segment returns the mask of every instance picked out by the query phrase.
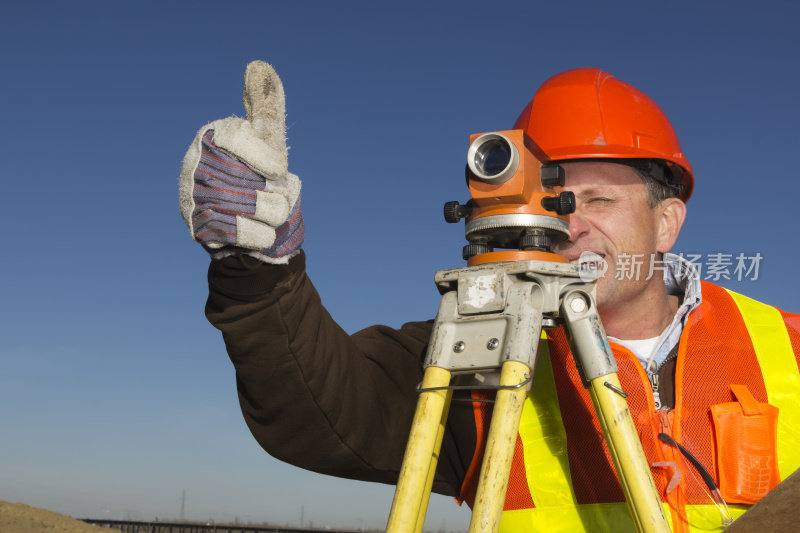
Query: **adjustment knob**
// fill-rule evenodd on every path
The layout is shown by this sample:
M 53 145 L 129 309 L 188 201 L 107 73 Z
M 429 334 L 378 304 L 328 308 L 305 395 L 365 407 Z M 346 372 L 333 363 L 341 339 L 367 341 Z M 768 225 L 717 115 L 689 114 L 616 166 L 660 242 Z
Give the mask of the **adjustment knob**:
M 463 247 L 462 253 L 462 257 L 465 261 L 476 255 L 484 253 L 492 252 L 493 248 L 487 244 L 481 243 L 471 243 Z
M 548 250 L 551 248 L 551 238 L 541 230 L 535 230 L 532 232 L 527 233 L 520 238 L 519 245 L 520 249 L 525 250 L 537 250 L 535 249 Z
M 541 203 L 542 207 L 547 210 L 556 212 L 559 215 L 567 215 L 573 213 L 576 208 L 576 203 L 574 193 L 570 191 L 563 191 L 557 196 L 551 196 L 542 198 Z
M 444 204 L 443 212 L 445 221 L 449 223 L 456 223 L 467 216 L 468 216 L 471 211 L 470 207 L 466 205 L 462 205 L 457 201 L 449 201 Z

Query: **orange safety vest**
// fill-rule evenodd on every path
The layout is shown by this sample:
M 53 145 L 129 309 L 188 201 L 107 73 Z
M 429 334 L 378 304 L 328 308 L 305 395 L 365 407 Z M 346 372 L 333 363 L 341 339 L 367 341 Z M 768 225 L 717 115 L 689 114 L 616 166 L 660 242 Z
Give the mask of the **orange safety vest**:
M 800 466 L 800 315 L 789 314 L 706 282 L 702 282 L 702 302 L 689 316 L 680 339 L 675 371 L 675 408 L 668 411 L 655 409 L 651 385 L 638 359 L 627 348 L 612 342 L 620 383 L 628 395 L 628 404 L 665 509 L 674 531 L 723 530 L 722 512 L 714 505 L 705 482 L 680 451 L 658 439 L 658 433 L 665 432 L 701 462 L 725 496 L 734 519 L 746 511 L 754 493 L 764 493 Z M 504 531 L 569 531 L 616 532 L 636 531 L 587 390 L 583 386 L 562 329 L 554 330 L 540 346 L 534 379 L 523 410 L 500 529 Z M 757 418 L 767 425 L 758 426 L 759 446 L 768 448 L 755 460 L 747 455 L 745 466 L 739 466 L 742 442 L 730 440 L 714 441 L 724 422 L 712 412 L 712 407 L 740 417 L 754 415 L 744 425 Z M 472 507 L 492 408 L 484 403 L 474 403 L 479 443 L 462 487 L 461 497 Z M 762 427 L 772 427 L 762 413 L 773 413 L 778 409 L 777 426 L 771 433 Z M 730 470 L 736 479 L 724 475 Z

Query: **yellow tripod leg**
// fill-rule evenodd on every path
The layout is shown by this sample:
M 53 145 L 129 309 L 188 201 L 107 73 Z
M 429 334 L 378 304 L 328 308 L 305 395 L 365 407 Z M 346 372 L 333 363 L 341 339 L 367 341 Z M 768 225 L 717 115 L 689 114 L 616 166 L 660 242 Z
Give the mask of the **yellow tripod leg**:
M 440 422 L 437 427 L 436 438 L 433 453 L 431 457 L 429 469 L 422 495 L 422 499 L 420 503 L 418 516 L 416 524 L 416 533 L 422 533 L 423 528 L 431 493 L 445 429 L 445 427 L 452 397 L 452 390 L 442 391 L 446 395 Z M 448 382 L 450 378 L 448 374 Z
M 498 390 L 487 440 L 487 444 L 478 485 L 469 531 L 473 533 L 481 532 L 486 533 L 498 531 L 506 493 L 516 439 L 524 401 L 527 393 L 525 386 L 519 388 Z M 523 382 L 528 378 L 530 370 L 526 364 L 515 361 L 505 361 L 501 367 L 500 386 L 514 386 Z
M 437 390 L 420 393 L 386 530 L 387 533 L 414 533 L 422 530 L 448 412 L 452 391 L 448 390 Z M 421 388 L 426 389 L 450 386 L 451 371 L 436 367 L 428 367 L 425 371 Z
M 670 531 L 666 515 L 657 494 L 648 463 L 643 451 L 632 419 L 616 373 L 612 373 L 592 380 L 590 390 L 596 411 L 604 431 L 607 443 L 615 464 L 618 476 L 630 510 L 638 531 L 642 533 L 665 533 Z
M 589 391 L 620 481 L 633 520 L 639 533 L 669 533 L 670 527 L 656 488 L 634 424 L 625 399 L 627 395 L 622 389 L 617 375 L 617 366 L 596 308 L 593 291 L 583 287 L 577 287 L 562 296 L 561 313 L 571 337 L 570 344 L 576 362 L 582 370 L 582 378 L 589 383 Z

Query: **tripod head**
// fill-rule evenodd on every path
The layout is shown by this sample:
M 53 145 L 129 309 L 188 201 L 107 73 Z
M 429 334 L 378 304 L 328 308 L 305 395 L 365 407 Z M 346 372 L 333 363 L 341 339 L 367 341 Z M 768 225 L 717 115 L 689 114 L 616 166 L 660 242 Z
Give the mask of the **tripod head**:
M 465 218 L 465 236 L 469 243 L 463 250 L 463 257 L 470 266 L 489 262 L 533 259 L 566 262 L 563 257 L 551 252 L 551 246 L 569 238 L 569 224 L 565 216 L 575 211 L 574 193 L 560 190 L 564 184 L 564 170 L 559 164 L 550 161 L 544 153 L 522 129 L 471 135 L 467 157 L 466 176 L 471 198 L 464 206 L 457 201 L 447 202 L 444 207 L 445 221 L 454 224 Z M 494 251 L 502 247 L 505 251 Z

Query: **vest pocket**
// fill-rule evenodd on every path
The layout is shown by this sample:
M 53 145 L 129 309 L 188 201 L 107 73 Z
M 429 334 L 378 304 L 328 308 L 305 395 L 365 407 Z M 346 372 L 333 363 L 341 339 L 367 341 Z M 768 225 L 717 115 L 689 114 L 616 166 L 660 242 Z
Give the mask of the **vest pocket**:
M 731 389 L 737 401 L 710 406 L 714 431 L 715 449 L 715 465 L 719 478 L 720 493 L 727 503 L 754 504 L 781 481 L 777 464 L 777 426 L 778 408 L 766 403 L 759 403 L 752 395 L 746 386 L 732 384 Z

